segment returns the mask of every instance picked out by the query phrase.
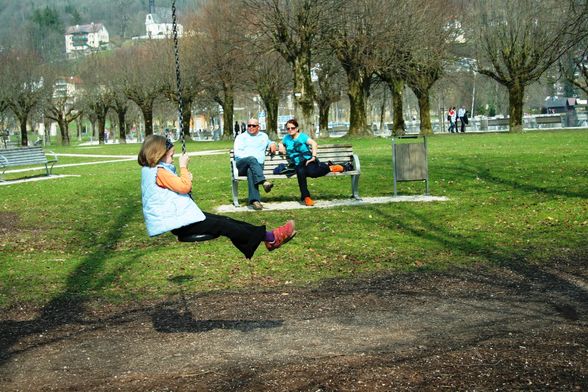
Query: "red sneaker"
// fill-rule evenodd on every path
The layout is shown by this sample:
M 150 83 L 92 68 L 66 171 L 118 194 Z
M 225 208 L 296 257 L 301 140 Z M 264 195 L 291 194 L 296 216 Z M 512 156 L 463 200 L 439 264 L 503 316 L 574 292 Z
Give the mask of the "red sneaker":
M 280 226 L 273 230 L 275 240 L 272 242 L 265 241 L 265 245 L 268 250 L 272 251 L 278 248 L 285 243 L 291 240 L 296 234 L 295 228 L 295 224 L 293 220 L 288 220 L 284 225 Z
M 315 203 L 314 202 L 310 197 L 305 197 L 304 200 L 304 204 L 307 206 L 314 206 Z

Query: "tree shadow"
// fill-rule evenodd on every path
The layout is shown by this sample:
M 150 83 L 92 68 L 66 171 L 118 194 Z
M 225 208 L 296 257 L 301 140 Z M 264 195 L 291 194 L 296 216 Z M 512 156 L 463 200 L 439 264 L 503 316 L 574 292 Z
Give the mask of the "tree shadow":
M 390 230 L 394 230 L 398 227 L 414 236 L 439 244 L 446 249 L 485 259 L 494 265 L 506 268 L 520 278 L 515 283 L 511 280 L 495 281 L 494 277 L 481 274 L 472 276 L 468 272 L 468 279 L 472 279 L 481 284 L 490 285 L 508 290 L 515 288 L 517 293 L 522 294 L 537 290 L 538 285 L 552 293 L 557 293 L 558 302 L 555 297 L 550 299 L 553 308 L 568 320 L 578 320 L 578 312 L 573 304 L 578 302 L 588 304 L 588 290 L 571 282 L 560 274 L 543 269 L 526 261 L 529 249 L 522 249 L 518 251 L 511 251 L 503 249 L 485 240 L 481 233 L 473 233 L 468 237 L 454 235 L 445 227 L 434 222 L 425 215 L 408 208 L 402 212 L 412 218 L 401 220 L 398 215 L 393 216 L 377 206 L 371 205 L 365 208 L 371 209 L 373 213 L 386 218 Z M 408 221 L 419 222 L 418 227 Z M 569 259 L 563 259 L 562 263 L 569 263 Z M 545 303 L 545 297 L 539 300 Z M 428 230 L 422 230 L 423 225 Z
M 503 186 L 528 193 L 534 193 L 543 194 L 551 196 L 562 196 L 576 198 L 588 198 L 588 191 L 570 191 L 555 187 L 555 185 L 547 186 L 540 186 L 530 183 L 526 183 L 510 178 L 505 178 L 493 173 L 490 167 L 476 166 L 471 160 L 457 159 L 459 163 L 457 167 L 452 166 L 441 171 L 445 174 L 452 171 L 457 176 L 462 178 L 468 174 L 467 178 L 478 178 L 486 182 Z
M 42 345 L 71 337 L 71 333 L 62 335 L 57 332 L 51 337 L 52 333 L 60 327 L 69 324 L 78 324 L 93 328 L 104 328 L 105 320 L 93 319 L 86 313 L 86 303 L 90 299 L 92 291 L 97 291 L 115 282 L 123 271 L 123 266 L 98 278 L 99 274 L 103 270 L 105 261 L 116 251 L 116 244 L 121 240 L 124 225 L 131 220 L 133 216 L 140 213 L 130 199 L 126 206 L 120 208 L 120 212 L 110 228 L 103 237 L 89 239 L 95 241 L 88 244 L 88 248 L 96 249 L 84 258 L 67 278 L 64 291 L 53 298 L 41 308 L 37 316 L 33 319 L 24 321 L 0 320 L 0 366 L 9 361 L 12 356 Z M 48 336 L 47 340 L 41 343 L 16 349 L 14 347 L 29 335 L 40 334 Z M 109 323 L 124 323 L 128 317 L 138 311 L 133 311 L 126 314 L 121 314 L 110 318 Z M 138 253 L 125 264 L 124 269 L 139 259 L 142 253 Z

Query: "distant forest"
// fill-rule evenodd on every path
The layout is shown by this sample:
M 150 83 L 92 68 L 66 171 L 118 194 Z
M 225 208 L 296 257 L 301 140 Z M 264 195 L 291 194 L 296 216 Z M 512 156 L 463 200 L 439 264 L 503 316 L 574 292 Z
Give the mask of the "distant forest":
M 108 31 L 113 45 L 120 45 L 123 41 L 132 37 L 145 34 L 145 17 L 149 8 L 149 0 L 0 0 L 0 50 L 15 47 L 36 49 L 45 59 L 50 60 L 61 58 L 65 54 L 64 37 L 65 30 L 69 25 L 96 23 L 103 23 Z M 176 7 L 180 21 L 183 14 L 196 10 L 202 2 L 201 0 L 176 0 Z M 155 7 L 171 8 L 172 0 L 155 0 Z

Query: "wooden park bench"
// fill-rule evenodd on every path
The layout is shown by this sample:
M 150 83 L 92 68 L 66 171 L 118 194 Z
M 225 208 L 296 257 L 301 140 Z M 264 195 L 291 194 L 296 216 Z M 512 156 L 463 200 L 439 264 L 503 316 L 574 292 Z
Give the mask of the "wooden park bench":
M 509 126 L 509 118 L 496 118 L 492 119 L 488 119 L 488 129 L 493 128 L 501 129 L 508 128 Z
M 332 144 L 330 145 L 318 145 L 317 157 L 320 161 L 326 163 L 330 161 L 334 163 L 343 165 L 347 163 L 351 163 L 353 170 L 346 171 L 338 173 L 332 172 L 323 177 L 338 176 L 351 176 L 352 197 L 360 201 L 358 188 L 360 173 L 360 162 L 358 156 L 354 153 L 351 145 L 338 145 Z M 264 174 L 267 180 L 284 179 L 296 179 L 296 174 L 289 176 L 282 174 L 274 174 L 274 169 L 281 164 L 288 165 L 287 157 L 277 154 L 273 156 L 268 155 L 264 164 Z M 238 196 L 238 185 L 239 181 L 247 181 L 247 175 L 239 177 L 233 150 L 230 150 L 230 157 L 233 205 L 239 207 Z
M 558 126 L 561 127 L 562 123 L 562 119 L 560 115 L 551 116 L 547 115 L 545 116 L 538 116 L 535 118 L 537 125 L 538 128 L 542 128 L 545 126 L 554 127 Z
M 2 172 L 0 176 L 1 181 L 7 167 L 24 166 L 41 164 L 45 166 L 46 175 L 49 176 L 54 165 L 57 161 L 55 154 L 53 159 L 48 159 L 41 146 L 35 146 L 31 147 L 26 147 L 3 149 L 0 150 L 0 168 Z

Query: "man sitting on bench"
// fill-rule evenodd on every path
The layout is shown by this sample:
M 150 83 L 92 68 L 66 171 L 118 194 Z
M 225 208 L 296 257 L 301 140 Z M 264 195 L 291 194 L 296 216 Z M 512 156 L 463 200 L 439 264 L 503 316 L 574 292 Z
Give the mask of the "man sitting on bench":
M 260 210 L 264 209 L 260 201 L 259 185 L 263 186 L 265 192 L 270 192 L 273 186 L 273 184 L 265 179 L 263 172 L 263 167 L 268 146 L 271 154 L 275 154 L 277 148 L 276 143 L 270 140 L 267 134 L 259 130 L 259 124 L 258 120 L 253 118 L 248 120 L 247 127 L 247 131 L 238 135 L 235 140 L 234 147 L 234 152 L 235 162 L 240 176 L 247 175 L 248 181 L 248 200 L 250 205 L 256 210 Z

